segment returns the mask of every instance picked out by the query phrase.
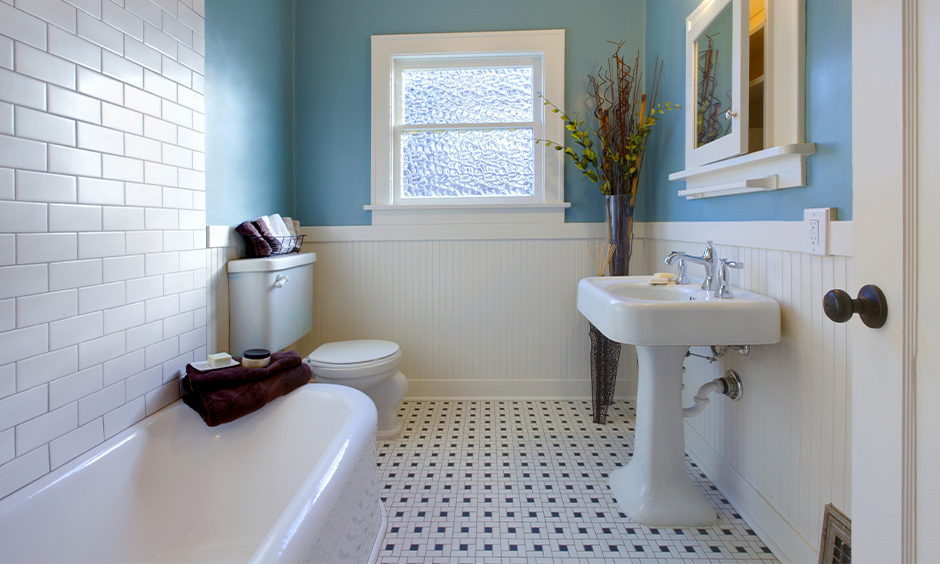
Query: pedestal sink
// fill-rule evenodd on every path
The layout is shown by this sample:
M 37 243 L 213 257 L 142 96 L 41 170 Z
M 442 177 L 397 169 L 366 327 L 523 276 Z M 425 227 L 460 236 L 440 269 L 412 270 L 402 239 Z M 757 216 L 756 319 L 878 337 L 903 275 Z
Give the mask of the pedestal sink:
M 636 346 L 638 362 L 637 418 L 633 457 L 627 466 L 614 471 L 610 477 L 610 487 L 622 511 L 634 521 L 647 526 L 683 527 L 712 525 L 717 519 L 715 509 L 691 481 L 686 471 L 681 390 L 683 361 L 691 345 L 752 345 L 773 344 L 780 340 L 780 306 L 773 298 L 732 287 L 734 298 L 720 299 L 696 285 L 650 285 L 650 276 L 584 278 L 579 282 L 577 308 L 599 330 L 611 340 Z

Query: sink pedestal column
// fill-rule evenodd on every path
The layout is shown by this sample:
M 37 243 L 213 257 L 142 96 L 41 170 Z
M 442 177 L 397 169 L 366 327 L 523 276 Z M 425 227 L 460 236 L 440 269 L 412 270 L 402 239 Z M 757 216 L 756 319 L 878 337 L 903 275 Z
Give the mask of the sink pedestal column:
M 684 430 L 681 390 L 683 362 L 689 346 L 636 346 L 639 367 L 634 452 L 630 462 L 610 475 L 609 484 L 621 510 L 635 522 L 649 526 L 677 527 L 706 526 L 716 523 L 717 517 L 714 508 L 692 482 L 687 472 L 685 461 Z

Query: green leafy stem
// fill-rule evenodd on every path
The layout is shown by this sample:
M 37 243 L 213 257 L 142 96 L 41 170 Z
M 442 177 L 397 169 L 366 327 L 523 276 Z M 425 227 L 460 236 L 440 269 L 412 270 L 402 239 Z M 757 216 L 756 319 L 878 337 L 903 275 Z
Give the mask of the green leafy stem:
M 565 127 L 577 148 L 546 139 L 537 139 L 536 142 L 565 153 L 583 174 L 596 184 L 604 195 L 621 194 L 635 195 L 637 181 L 642 165 L 648 138 L 660 115 L 669 110 L 682 109 L 679 105 L 668 102 L 664 105 L 654 104 L 647 113 L 645 108 L 646 94 L 642 96 L 641 106 L 635 113 L 635 129 L 622 136 L 622 143 L 617 143 L 611 137 L 607 111 L 602 109 L 596 112 L 599 116 L 599 131 L 580 119 L 577 113 L 569 115 L 538 93 L 544 105 L 548 107 L 564 121 Z

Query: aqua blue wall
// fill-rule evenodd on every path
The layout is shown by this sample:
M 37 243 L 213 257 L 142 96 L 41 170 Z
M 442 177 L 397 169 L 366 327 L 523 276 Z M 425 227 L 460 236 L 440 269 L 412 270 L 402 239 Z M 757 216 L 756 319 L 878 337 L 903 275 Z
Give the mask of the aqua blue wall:
M 586 76 L 598 68 L 613 50 L 607 40 L 625 40 L 624 54 L 634 53 L 643 46 L 645 0 L 472 0 L 363 0 L 352 3 L 338 0 L 296 0 L 296 160 L 295 167 L 297 214 L 305 225 L 371 224 L 370 213 L 362 210 L 371 200 L 370 127 L 370 36 L 374 34 L 513 30 L 566 28 L 566 105 L 569 110 L 584 108 Z M 568 221 L 603 221 L 603 200 L 598 189 L 571 167 L 565 168 L 566 199 L 573 204 L 567 215 Z
M 673 123 L 669 129 L 657 131 L 652 138 L 648 150 L 644 191 L 638 199 L 638 219 L 645 221 L 696 221 L 801 220 L 803 208 L 836 207 L 839 220 L 850 220 L 852 216 L 851 104 L 851 0 L 807 0 L 806 8 L 806 139 L 817 144 L 817 153 L 807 159 L 807 186 L 766 193 L 757 193 L 700 200 L 685 200 L 675 194 L 686 184 L 667 180 L 670 173 L 684 169 L 683 134 L 680 124 Z M 699 4 L 701 0 L 652 0 L 647 3 L 646 49 L 648 65 L 652 64 L 651 57 L 658 53 L 668 60 L 684 60 L 684 24 L 686 16 Z M 684 102 L 684 75 L 670 66 L 664 74 L 661 88 L 665 99 Z
M 642 48 L 649 69 L 656 54 L 665 61 L 660 100 L 684 101 L 684 20 L 701 0 L 479 0 L 472 2 L 453 0 L 363 0 L 353 3 L 336 0 L 207 0 L 207 213 L 210 224 L 233 224 L 274 211 L 290 214 L 306 225 L 366 225 L 372 218 L 362 207 L 370 202 L 370 35 L 377 34 L 566 28 L 566 109 L 589 113 L 584 92 L 587 74 L 594 73 L 612 51 L 606 40 L 626 39 L 625 54 Z M 683 169 L 681 111 L 665 115 L 651 138 L 638 203 L 639 221 L 701 221 L 800 220 L 806 207 L 837 207 L 839 220 L 851 220 L 851 0 L 807 1 L 806 139 L 817 144 L 817 153 L 808 160 L 808 186 L 769 193 L 686 201 L 675 194 L 685 184 L 668 181 L 668 174 Z M 573 204 L 565 216 L 568 222 L 604 221 L 601 193 L 570 164 L 565 164 L 566 199 Z
M 206 195 L 207 221 L 212 225 L 237 225 L 243 221 L 276 212 L 286 216 L 294 213 L 293 144 L 293 0 L 206 0 Z

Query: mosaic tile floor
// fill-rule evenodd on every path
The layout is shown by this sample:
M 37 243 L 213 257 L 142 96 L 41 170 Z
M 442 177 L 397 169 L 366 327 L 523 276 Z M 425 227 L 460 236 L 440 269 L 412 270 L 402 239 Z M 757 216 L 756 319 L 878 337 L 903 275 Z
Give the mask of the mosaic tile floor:
M 620 513 L 607 485 L 608 472 L 627 463 L 632 449 L 635 408 L 633 402 L 617 402 L 610 406 L 607 425 L 595 425 L 591 419 L 590 401 L 408 401 L 400 407 L 405 426 L 399 439 L 378 442 L 378 462 L 383 497 L 388 515 L 388 527 L 379 558 L 380 563 L 471 563 L 475 564 L 673 562 L 778 562 L 769 549 L 687 456 L 686 460 L 691 477 L 718 509 L 719 523 L 709 528 L 652 528 L 639 525 Z

